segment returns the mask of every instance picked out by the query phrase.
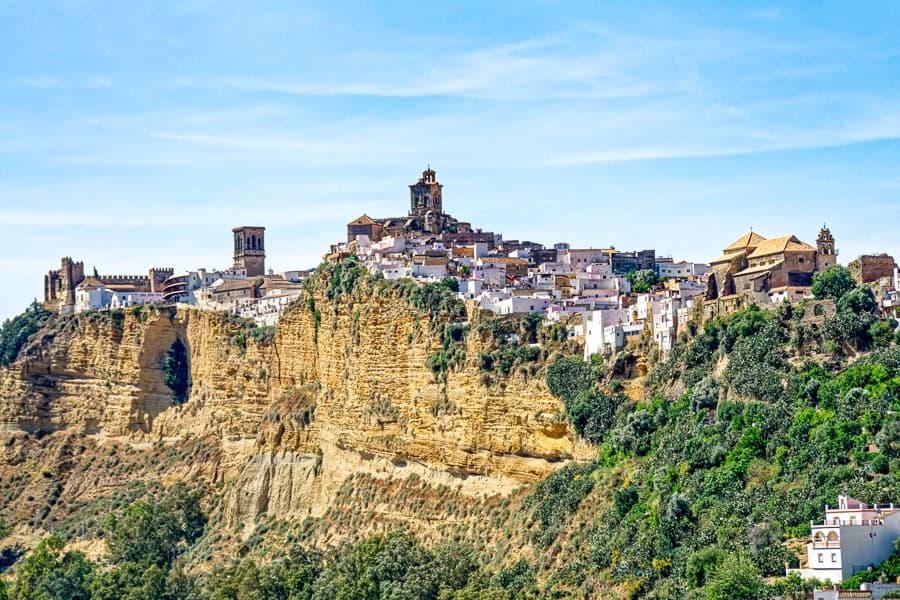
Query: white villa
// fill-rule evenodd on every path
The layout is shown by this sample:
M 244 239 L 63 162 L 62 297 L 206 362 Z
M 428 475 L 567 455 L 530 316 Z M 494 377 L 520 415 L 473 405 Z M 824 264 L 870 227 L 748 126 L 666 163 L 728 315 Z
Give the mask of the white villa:
M 818 524 L 812 523 L 811 541 L 807 545 L 807 562 L 798 569 L 790 569 L 807 579 L 829 580 L 834 583 L 838 583 L 871 565 L 877 565 L 889 557 L 894 551 L 894 541 L 900 537 L 900 507 L 895 508 L 894 504 L 869 506 L 846 495 L 839 495 L 837 508 L 826 507 L 824 522 Z

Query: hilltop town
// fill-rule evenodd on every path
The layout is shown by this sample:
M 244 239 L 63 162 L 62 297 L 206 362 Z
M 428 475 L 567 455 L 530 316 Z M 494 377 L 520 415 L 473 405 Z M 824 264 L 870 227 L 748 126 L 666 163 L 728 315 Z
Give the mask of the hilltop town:
M 498 315 L 537 313 L 547 322 L 565 324 L 569 337 L 583 343 L 585 359 L 597 354 L 609 356 L 642 340 L 651 340 L 661 352 L 667 352 L 695 315 L 703 321 L 724 317 L 752 304 L 766 308 L 812 299 L 813 276 L 838 264 L 837 242 L 828 227 L 823 226 L 812 244 L 791 233 L 768 238 L 753 230 L 741 235 L 705 264 L 658 256 L 654 249 L 625 251 L 610 247 L 574 248 L 564 241 L 550 245 L 504 237 L 456 219 L 444 210 L 443 186 L 430 166 L 409 188 L 409 208 L 406 216 L 377 218 L 364 214 L 346 224 L 346 239 L 332 245 L 323 260 L 328 263 L 350 261 L 387 280 L 411 279 L 422 284 L 452 278 L 459 297 L 472 305 Z M 226 311 L 265 326 L 275 325 L 285 309 L 303 294 L 303 282 L 315 269 L 296 269 L 277 273 L 266 269 L 265 226 L 240 226 L 233 229 L 233 266 L 225 270 L 205 269 L 176 273 L 172 267 L 149 269 L 147 276 L 85 274 L 83 263 L 62 257 L 60 267 L 45 275 L 43 306 L 61 314 L 116 310 L 147 304 L 182 303 L 213 311 Z M 900 301 L 900 274 L 892 256 L 881 254 L 860 256 L 848 264 L 857 284 L 872 284 L 882 314 L 893 315 Z M 834 314 L 834 302 L 824 301 L 808 317 L 811 323 Z
M 233 261 L 228 269 L 153 267 L 144 275 L 104 275 L 67 256 L 45 276 L 44 301 L 0 327 L 0 424 L 10 435 L 0 465 L 0 486 L 8 491 L 4 517 L 16 528 L 14 552 L 32 551 L 19 572 L 27 572 L 54 530 L 66 544 L 89 544 L 127 534 L 104 529 L 96 514 L 154 500 L 147 486 L 120 501 L 119 491 L 151 480 L 166 488 L 185 479 L 209 499 L 207 532 L 182 544 L 193 582 L 217 598 L 220 579 L 205 575 L 234 559 L 232 570 L 281 561 L 272 550 L 296 544 L 355 555 L 368 540 L 404 540 L 440 554 L 431 541 L 473 544 L 483 577 L 446 583 L 475 594 L 502 587 L 503 597 L 593 597 L 731 599 L 734 585 L 745 586 L 740 598 L 879 598 L 900 588 L 898 476 L 900 465 L 900 336 L 897 325 L 900 273 L 891 255 L 863 255 L 841 267 L 838 239 L 827 226 L 810 233 L 739 231 L 718 255 L 701 264 L 658 255 L 655 249 L 582 248 L 506 238 L 445 213 L 443 187 L 430 167 L 410 186 L 407 216 L 353 218 L 316 268 L 276 271 L 267 265 L 266 227 L 243 225 L 232 229 Z M 332 558 L 315 561 L 316 585 L 326 586 Z M 524 573 L 515 592 L 504 582 L 516 568 Z M 101 574 L 105 558 L 84 568 Z

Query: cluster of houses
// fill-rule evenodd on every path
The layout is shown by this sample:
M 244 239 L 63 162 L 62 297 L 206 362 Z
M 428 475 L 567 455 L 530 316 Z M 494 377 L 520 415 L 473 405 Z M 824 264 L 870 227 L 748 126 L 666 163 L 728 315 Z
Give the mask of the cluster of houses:
M 410 188 L 410 208 L 407 217 L 373 218 L 364 214 L 347 224 L 347 241 L 333 245 L 326 259 L 334 262 L 355 256 L 369 271 L 389 279 L 410 278 L 422 281 L 458 278 L 460 297 L 499 315 L 540 312 L 551 322 L 565 321 L 571 336 L 583 339 L 586 359 L 595 353 L 610 354 L 649 338 L 664 352 L 670 350 L 678 334 L 697 313 L 705 319 L 728 314 L 752 304 L 775 306 L 785 301 L 795 303 L 812 297 L 813 275 L 836 264 L 838 253 L 830 229 L 822 227 L 814 247 L 792 234 L 768 239 L 753 230 L 737 239 L 707 265 L 657 256 L 654 250 L 624 252 L 613 248 L 573 248 L 565 242 L 548 247 L 531 241 L 505 240 L 501 235 L 472 228 L 470 223 L 458 221 L 443 212 L 442 187 L 430 167 Z M 859 283 L 878 283 L 879 299 L 886 311 L 894 311 L 899 304 L 900 275 L 890 255 L 863 256 L 849 265 Z M 651 273 L 652 286 L 631 286 L 635 273 Z
M 51 270 L 45 277 L 45 306 L 62 314 L 77 314 L 89 311 L 107 311 L 149 304 L 170 303 L 186 303 L 206 310 L 223 311 L 253 320 L 260 325 L 274 325 L 285 308 L 300 296 L 303 290 L 302 283 L 311 271 L 297 270 L 276 273 L 265 270 L 265 227 L 242 226 L 233 229 L 234 241 L 234 265 L 227 270 L 201 269 L 176 274 L 172 268 L 150 268 L 148 275 L 100 275 L 96 272 L 85 277 L 83 263 L 64 256 L 59 270 Z
M 434 170 L 428 167 L 410 188 L 409 212 L 403 217 L 373 218 L 364 214 L 347 224 L 347 240 L 333 245 L 324 259 L 334 262 L 353 257 L 371 272 L 387 279 L 409 278 L 422 282 L 457 278 L 461 298 L 485 310 L 501 315 L 539 312 L 550 322 L 564 322 L 571 337 L 583 340 L 586 359 L 595 354 L 610 354 L 649 338 L 664 352 L 669 351 L 678 335 L 696 315 L 706 319 L 727 314 L 751 304 L 774 306 L 785 301 L 797 302 L 810 297 L 813 275 L 837 263 L 838 254 L 832 233 L 823 226 L 813 247 L 792 234 L 769 239 L 751 231 L 736 240 L 707 265 L 658 256 L 654 250 L 622 251 L 615 248 L 572 248 L 567 242 L 548 246 L 530 241 L 504 240 L 501 234 L 476 229 L 444 212 L 442 190 Z M 202 269 L 176 274 L 172 268 L 151 268 L 146 276 L 85 276 L 83 264 L 63 257 L 60 269 L 50 271 L 45 278 L 45 305 L 64 314 L 124 308 L 149 303 L 186 303 L 210 310 L 226 311 L 273 326 L 285 308 L 302 294 L 302 282 L 312 271 L 294 270 L 277 274 L 265 268 L 265 227 L 234 227 L 234 265 L 228 270 Z M 893 314 L 900 306 L 900 273 L 889 255 L 862 256 L 848 265 L 859 283 L 874 283 L 884 310 Z

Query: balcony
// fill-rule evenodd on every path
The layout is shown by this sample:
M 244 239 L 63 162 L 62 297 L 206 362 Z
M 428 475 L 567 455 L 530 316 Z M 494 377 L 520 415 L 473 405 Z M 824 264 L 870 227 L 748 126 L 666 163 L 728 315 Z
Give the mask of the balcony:
M 825 541 L 823 542 L 813 542 L 813 549 L 827 549 L 840 548 L 841 546 L 839 541 Z

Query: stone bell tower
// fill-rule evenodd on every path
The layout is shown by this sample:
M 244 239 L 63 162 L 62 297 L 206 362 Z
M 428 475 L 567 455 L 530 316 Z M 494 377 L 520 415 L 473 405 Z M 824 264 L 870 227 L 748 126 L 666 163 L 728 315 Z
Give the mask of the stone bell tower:
M 837 261 L 837 253 L 835 247 L 835 241 L 829 229 L 824 225 L 820 231 L 817 240 L 817 245 L 817 270 L 822 271 L 831 266 L 835 265 Z
M 423 173 L 416 183 L 410 185 L 410 207 L 409 216 L 415 216 L 424 217 L 429 211 L 439 215 L 443 213 L 442 206 L 442 185 L 437 182 L 435 171 L 429 167 Z
M 265 227 L 241 226 L 233 229 L 234 239 L 234 268 L 245 269 L 248 277 L 255 277 L 262 276 L 265 272 L 265 247 L 264 243 Z

